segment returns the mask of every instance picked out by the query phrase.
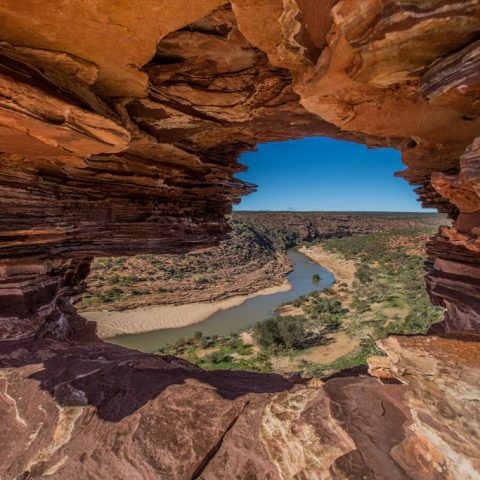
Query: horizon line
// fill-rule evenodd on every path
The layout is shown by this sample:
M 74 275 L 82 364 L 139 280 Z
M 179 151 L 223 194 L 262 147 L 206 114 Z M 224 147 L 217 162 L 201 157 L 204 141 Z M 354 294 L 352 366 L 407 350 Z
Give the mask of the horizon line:
M 258 213 L 262 212 L 283 213 L 400 213 L 423 214 L 437 214 L 446 215 L 442 213 L 437 211 L 412 211 L 408 210 L 404 211 L 392 210 L 283 210 L 261 209 L 249 209 L 243 210 L 237 209 L 233 209 L 231 213 Z

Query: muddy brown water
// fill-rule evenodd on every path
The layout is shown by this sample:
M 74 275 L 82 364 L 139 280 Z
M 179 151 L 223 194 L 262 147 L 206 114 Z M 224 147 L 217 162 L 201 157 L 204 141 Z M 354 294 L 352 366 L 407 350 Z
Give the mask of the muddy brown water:
M 290 249 L 287 253 L 293 265 L 293 269 L 288 275 L 288 280 L 292 287 L 287 291 L 249 298 L 241 304 L 227 309 L 218 311 L 202 322 L 197 323 L 189 326 L 178 328 L 163 329 L 144 333 L 124 335 L 105 340 L 111 343 L 146 352 L 154 352 L 163 347 L 173 344 L 182 338 L 190 338 L 195 331 L 200 331 L 205 335 L 225 335 L 251 327 L 260 321 L 271 317 L 275 315 L 274 311 L 283 303 L 290 302 L 303 295 L 328 288 L 333 284 L 335 279 L 333 274 L 325 268 L 314 262 L 310 258 L 294 249 Z M 320 281 L 314 280 L 314 275 L 319 275 Z

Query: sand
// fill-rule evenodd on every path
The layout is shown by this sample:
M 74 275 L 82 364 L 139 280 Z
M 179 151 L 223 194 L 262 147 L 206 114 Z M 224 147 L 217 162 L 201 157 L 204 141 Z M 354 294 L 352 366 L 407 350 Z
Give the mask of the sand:
M 233 297 L 215 302 L 201 302 L 175 306 L 165 305 L 151 306 L 122 311 L 90 311 L 82 312 L 82 316 L 97 323 L 97 332 L 100 338 L 112 338 L 120 335 L 144 333 L 163 329 L 184 327 L 202 322 L 218 311 L 227 309 L 241 304 L 248 299 L 258 296 L 291 290 L 291 286 L 287 281 L 281 285 L 263 289 L 252 294 Z M 334 274 L 338 284 L 344 282 L 350 287 L 354 279 L 355 269 L 355 263 L 335 254 L 326 251 L 319 245 L 309 247 L 302 247 L 299 251 L 329 270 Z
M 346 333 L 342 332 L 326 336 L 332 342 L 328 344 L 313 347 L 306 353 L 298 357 L 298 361 L 305 360 L 320 365 L 327 365 L 335 361 L 339 358 L 347 354 L 352 353 L 360 346 L 360 339 L 349 337 Z
M 328 335 L 326 338 L 332 342 L 325 345 L 320 345 L 312 347 L 305 352 L 293 358 L 288 356 L 274 357 L 271 359 L 275 372 L 282 374 L 297 372 L 300 367 L 300 362 L 305 361 L 319 365 L 328 365 L 344 355 L 354 352 L 360 345 L 360 339 L 349 337 L 345 332 Z
M 355 278 L 356 267 L 354 260 L 348 260 L 341 255 L 326 251 L 321 245 L 316 245 L 309 247 L 301 247 L 299 251 L 321 265 L 334 274 L 337 284 L 346 283 L 350 289 Z
M 122 311 L 109 311 L 105 310 L 99 311 L 82 312 L 82 316 L 97 323 L 97 333 L 100 338 L 110 338 L 121 335 L 142 333 L 170 328 L 180 328 L 202 322 L 215 313 L 241 304 L 249 298 L 264 295 L 269 295 L 290 290 L 292 285 L 285 281 L 282 285 L 266 288 L 249 295 L 237 296 L 215 302 L 203 302 L 174 306 L 164 305 L 145 307 Z

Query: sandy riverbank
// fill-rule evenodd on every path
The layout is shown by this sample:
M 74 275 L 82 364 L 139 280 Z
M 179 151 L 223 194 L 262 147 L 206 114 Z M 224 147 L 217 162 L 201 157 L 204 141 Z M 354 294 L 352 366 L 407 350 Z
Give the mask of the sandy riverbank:
M 291 285 L 287 281 L 281 285 L 264 289 L 249 295 L 237 296 L 215 302 L 202 302 L 175 306 L 163 305 L 139 308 L 123 311 L 100 311 L 82 312 L 82 316 L 89 320 L 97 322 L 97 332 L 100 338 L 107 338 L 127 334 L 135 334 L 170 328 L 180 328 L 202 322 L 215 313 L 241 304 L 248 299 L 253 297 L 287 291 L 291 289 Z
M 258 296 L 267 295 L 290 290 L 291 286 L 287 281 L 281 285 L 263 289 L 249 295 L 241 295 L 214 302 L 202 302 L 180 305 L 163 305 L 144 307 L 121 311 L 90 311 L 82 312 L 82 316 L 97 323 L 97 333 L 102 338 L 109 338 L 121 335 L 144 333 L 163 329 L 184 327 L 202 322 L 215 313 L 241 304 L 248 299 Z M 336 285 L 345 282 L 350 288 L 354 279 L 355 269 L 355 263 L 335 254 L 326 251 L 319 244 L 311 247 L 302 247 L 299 251 L 329 270 L 335 275 Z
M 350 289 L 355 278 L 356 267 L 354 260 L 347 260 L 341 255 L 329 252 L 320 245 L 316 245 L 308 247 L 301 247 L 299 251 L 321 265 L 328 270 L 333 273 L 336 279 L 336 284 L 346 283 Z
M 336 298 L 346 305 L 347 305 L 351 302 L 353 294 L 352 285 L 355 279 L 356 265 L 353 260 L 348 260 L 341 255 L 330 252 L 326 250 L 320 245 L 315 245 L 308 247 L 301 247 L 299 251 L 324 267 L 334 274 L 336 281 L 332 288 L 332 289 L 336 294 Z M 340 287 L 341 284 L 345 284 L 349 287 L 346 289 Z

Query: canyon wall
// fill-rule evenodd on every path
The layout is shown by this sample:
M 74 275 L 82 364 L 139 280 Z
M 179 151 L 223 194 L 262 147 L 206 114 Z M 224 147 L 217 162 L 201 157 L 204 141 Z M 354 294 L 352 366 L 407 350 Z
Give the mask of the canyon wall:
M 445 478 L 479 478 L 478 435 L 478 346 L 476 334 L 480 326 L 480 5 L 477 0 L 229 0 L 137 0 L 133 2 L 53 0 L 4 0 L 0 6 L 0 328 L 4 416 L 1 435 L 10 446 L 0 465 L 4 478 L 70 477 L 137 478 Z M 331 380 L 316 388 L 290 385 L 281 379 L 230 377 L 203 375 L 174 360 L 146 357 L 100 343 L 72 306 L 81 294 L 92 257 L 146 253 L 180 253 L 217 243 L 228 232 L 225 216 L 238 199 L 255 188 L 234 178 L 241 169 L 237 157 L 261 142 L 299 138 L 318 135 L 399 149 L 407 169 L 399 174 L 416 187 L 423 205 L 449 214 L 454 221 L 429 242 L 426 284 L 433 302 L 447 308 L 445 320 L 428 339 L 388 339 L 381 345 L 391 361 L 371 371 L 401 384 L 358 377 Z M 177 404 L 202 412 L 201 391 L 218 414 L 202 432 L 216 432 L 211 443 L 199 441 L 194 421 L 174 425 L 164 406 Z M 159 423 L 173 435 L 164 451 Z M 376 407 L 366 412 L 358 410 L 358 397 Z M 161 384 L 142 393 L 141 381 Z M 133 428 L 142 441 L 126 440 Z M 253 424 L 257 441 L 247 441 Z M 108 454 L 98 447 L 108 437 Z M 194 436 L 200 443 L 202 453 L 195 453 Z

